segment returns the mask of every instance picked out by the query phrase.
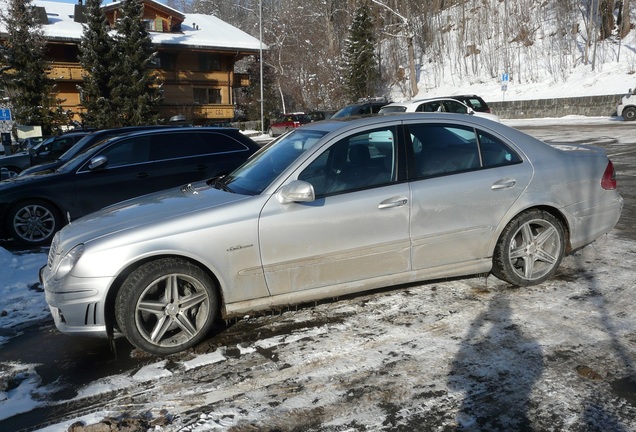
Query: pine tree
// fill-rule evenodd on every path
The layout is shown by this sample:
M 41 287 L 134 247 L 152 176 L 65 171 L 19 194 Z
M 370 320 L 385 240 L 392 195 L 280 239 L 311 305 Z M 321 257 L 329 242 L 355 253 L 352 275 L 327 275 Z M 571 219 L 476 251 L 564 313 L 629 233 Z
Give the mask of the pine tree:
M 238 89 L 236 96 L 235 103 L 238 109 L 244 111 L 246 117 L 251 120 L 260 120 L 261 111 L 260 96 L 260 61 L 256 59 L 250 62 L 247 71 L 249 78 L 249 86 Z M 276 112 L 279 98 L 276 92 L 274 73 L 274 68 L 265 62 L 263 65 L 263 100 L 263 107 L 265 118 L 270 113 Z
M 35 19 L 34 8 L 30 0 L 10 0 L 6 15 L 1 18 L 5 21 L 7 32 L 4 48 L 1 52 L 4 58 L 5 70 L 3 74 L 4 81 L 11 92 L 14 118 L 18 124 L 30 126 L 41 126 L 44 134 L 50 134 L 62 124 L 66 122 L 67 116 L 59 107 L 54 92 L 54 81 L 48 77 L 47 72 L 51 67 L 45 58 L 46 43 L 41 26 Z
M 149 65 L 155 55 L 149 33 L 143 18 L 143 4 L 138 0 L 124 0 L 122 3 L 121 16 L 116 23 L 115 46 L 116 60 L 112 69 L 112 78 L 111 82 L 113 107 L 120 126 L 151 124 L 159 122 L 156 107 L 161 100 L 160 89 L 156 84 L 156 77 L 152 75 Z
M 100 0 L 87 0 L 86 4 L 88 21 L 84 28 L 80 47 L 80 64 L 85 72 L 82 85 L 78 86 L 81 96 L 81 103 L 86 110 L 81 114 L 84 125 L 101 128 L 117 127 L 117 118 L 112 114 L 116 111 L 112 107 L 111 74 L 110 66 L 116 62 L 113 55 L 114 41 L 109 34 L 110 26 L 100 6 Z
M 365 97 L 374 96 L 377 90 L 379 82 L 379 76 L 377 58 L 375 51 L 375 37 L 373 29 L 373 23 L 370 16 L 370 9 L 368 3 L 365 1 L 355 10 L 353 22 L 349 30 L 349 36 L 346 42 L 345 57 L 345 72 L 346 86 L 352 101 Z

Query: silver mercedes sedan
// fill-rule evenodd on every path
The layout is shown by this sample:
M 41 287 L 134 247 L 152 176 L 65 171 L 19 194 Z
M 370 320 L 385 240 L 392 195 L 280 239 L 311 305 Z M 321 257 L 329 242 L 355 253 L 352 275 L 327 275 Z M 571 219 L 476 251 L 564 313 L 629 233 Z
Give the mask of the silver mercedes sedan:
M 47 265 L 39 272 L 57 328 L 67 334 L 114 337 L 122 334 L 135 346 L 154 355 L 166 355 L 192 347 L 207 336 L 216 318 L 240 317 L 253 312 L 411 282 L 439 278 L 490 273 L 516 287 L 542 283 L 556 272 L 563 257 L 613 229 L 624 205 L 616 189 L 614 166 L 603 151 L 585 146 L 551 146 L 501 123 L 466 115 L 417 113 L 312 123 L 288 133 L 260 150 L 230 175 L 124 201 L 72 222 L 57 234 L 51 246 Z

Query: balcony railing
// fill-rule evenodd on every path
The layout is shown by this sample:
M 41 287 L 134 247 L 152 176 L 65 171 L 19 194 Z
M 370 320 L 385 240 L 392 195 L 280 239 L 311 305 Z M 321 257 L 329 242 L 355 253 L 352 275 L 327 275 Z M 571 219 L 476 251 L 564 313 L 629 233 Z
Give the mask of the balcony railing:
M 59 63 L 52 66 L 48 74 L 50 78 L 57 80 L 64 80 L 83 81 L 83 70 L 81 66 L 73 64 L 59 64 Z

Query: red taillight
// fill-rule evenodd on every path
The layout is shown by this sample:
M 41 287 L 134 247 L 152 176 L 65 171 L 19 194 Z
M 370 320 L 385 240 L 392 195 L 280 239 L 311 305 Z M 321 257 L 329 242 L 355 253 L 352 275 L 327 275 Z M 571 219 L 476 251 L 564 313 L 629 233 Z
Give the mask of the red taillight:
M 601 183 L 602 188 L 608 190 L 612 190 L 616 189 L 617 185 L 615 170 L 612 162 L 608 160 L 608 164 L 602 178 Z

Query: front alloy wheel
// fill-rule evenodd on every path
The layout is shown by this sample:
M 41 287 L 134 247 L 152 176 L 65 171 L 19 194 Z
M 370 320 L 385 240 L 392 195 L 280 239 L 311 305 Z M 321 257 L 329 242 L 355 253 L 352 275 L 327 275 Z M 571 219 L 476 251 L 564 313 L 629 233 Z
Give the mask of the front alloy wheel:
M 540 210 L 533 210 L 519 215 L 506 226 L 501 235 L 494 251 L 492 273 L 497 277 L 514 285 L 521 286 L 527 286 L 539 284 L 551 277 L 557 270 L 564 255 L 565 245 L 565 231 L 562 223 L 551 214 Z
M 116 320 L 122 332 L 133 345 L 149 353 L 156 355 L 165 355 L 175 353 L 194 346 L 203 340 L 213 325 L 218 305 L 214 281 L 198 267 L 184 260 L 173 258 L 167 258 L 150 262 L 141 266 L 125 280 L 116 298 L 115 310 Z
M 54 234 L 61 228 L 62 220 L 57 209 L 48 202 L 40 200 L 28 200 L 14 206 L 10 211 L 8 217 L 10 234 L 17 243 L 27 246 L 35 246 L 50 243 Z

